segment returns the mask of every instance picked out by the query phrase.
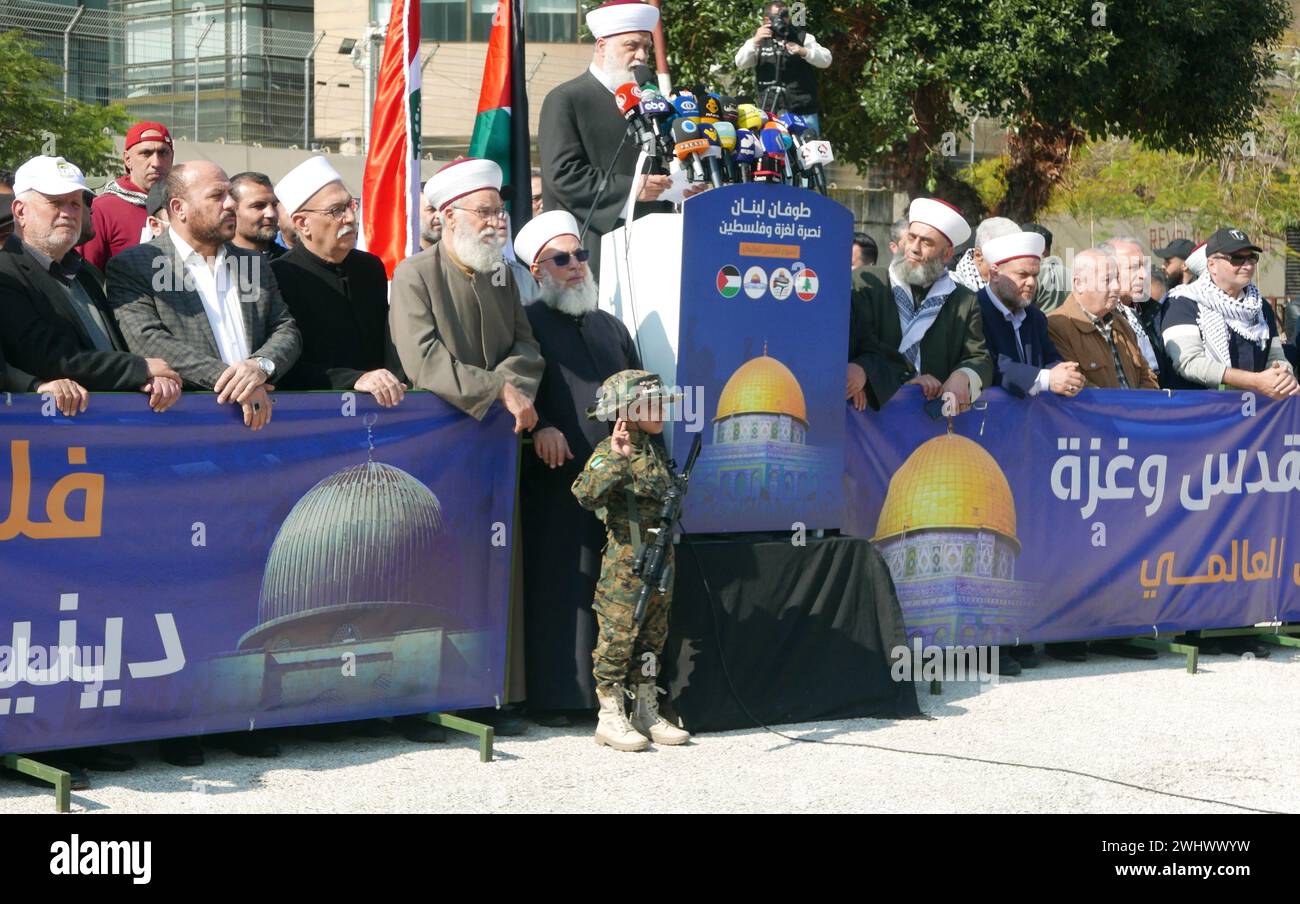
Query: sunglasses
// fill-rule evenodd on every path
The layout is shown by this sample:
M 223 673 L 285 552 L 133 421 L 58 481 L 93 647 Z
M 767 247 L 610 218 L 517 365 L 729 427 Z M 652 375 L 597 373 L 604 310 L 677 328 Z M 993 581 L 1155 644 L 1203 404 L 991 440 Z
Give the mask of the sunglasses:
M 1255 263 L 1259 259 L 1258 254 L 1251 252 L 1245 252 L 1229 255 L 1215 255 L 1216 259 L 1228 261 L 1235 267 L 1241 267 L 1248 263 Z
M 558 267 L 565 267 L 569 265 L 571 258 L 575 258 L 578 262 L 583 263 L 587 262 L 590 256 L 590 251 L 586 249 L 580 249 L 572 253 L 559 253 L 553 256 L 538 261 L 538 263 L 544 263 L 549 262 L 553 263 Z

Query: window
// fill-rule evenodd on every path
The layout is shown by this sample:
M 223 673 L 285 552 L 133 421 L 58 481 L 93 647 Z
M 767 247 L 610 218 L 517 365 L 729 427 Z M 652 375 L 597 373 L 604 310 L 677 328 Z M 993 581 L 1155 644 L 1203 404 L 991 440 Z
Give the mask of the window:
M 487 42 L 498 0 L 421 0 L 421 35 L 423 41 L 464 41 Z M 574 43 L 578 41 L 578 0 L 526 0 L 525 15 L 526 40 L 535 43 Z M 371 17 L 382 27 L 387 24 L 391 11 L 392 0 L 370 0 Z
M 528 41 L 548 43 L 576 43 L 578 39 L 578 21 L 576 4 L 571 0 L 526 0 L 526 37 Z
M 150 19 L 133 19 L 128 22 L 126 37 L 126 60 L 128 65 L 167 62 L 173 58 L 171 43 L 171 16 L 166 16 Z

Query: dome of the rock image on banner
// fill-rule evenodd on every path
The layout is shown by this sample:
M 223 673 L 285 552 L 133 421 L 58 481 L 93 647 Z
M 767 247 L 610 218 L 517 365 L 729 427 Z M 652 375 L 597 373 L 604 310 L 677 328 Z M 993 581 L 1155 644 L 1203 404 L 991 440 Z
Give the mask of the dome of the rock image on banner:
M 1015 565 L 1020 552 L 1014 496 L 1007 478 L 994 457 L 973 440 L 948 432 L 920 444 L 892 477 L 872 540 L 888 565 L 897 588 L 910 636 L 921 636 L 929 643 L 1012 643 L 1033 620 L 1033 607 L 1038 595 L 1035 585 L 1015 580 Z M 966 618 L 958 618 L 958 609 L 966 609 Z
M 742 363 L 726 381 L 720 394 L 696 471 L 692 476 L 690 505 L 722 506 L 736 512 L 774 510 L 792 500 L 814 500 L 828 492 L 822 450 L 809 444 L 810 429 L 804 393 L 794 372 L 770 353 L 766 342 L 761 354 Z
M 282 525 L 268 555 L 259 604 L 259 625 L 241 639 L 240 648 L 261 647 L 272 649 L 309 644 L 361 640 L 437 624 L 437 606 L 448 581 L 436 552 L 446 544 L 441 506 L 431 491 L 405 471 L 382 463 L 368 462 L 337 472 L 316 485 L 297 502 Z
M 239 641 L 238 650 L 205 663 L 211 681 L 205 705 L 214 709 L 298 709 L 391 701 L 400 710 L 400 703 L 465 683 L 468 676 L 487 669 L 488 652 L 482 631 L 467 630 L 451 613 L 460 586 L 455 541 L 436 494 L 408 472 L 384 463 L 368 461 L 341 469 L 319 481 L 296 502 L 281 525 L 268 553 L 258 608 L 258 622 Z

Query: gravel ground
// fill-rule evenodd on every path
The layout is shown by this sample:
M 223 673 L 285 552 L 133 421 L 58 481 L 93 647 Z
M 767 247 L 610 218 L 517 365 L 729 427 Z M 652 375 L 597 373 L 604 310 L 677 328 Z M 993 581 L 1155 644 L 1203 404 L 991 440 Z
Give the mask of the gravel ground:
M 590 728 L 548 729 L 531 725 L 527 736 L 497 740 L 495 763 L 479 764 L 474 740 L 454 733 L 446 744 L 418 745 L 393 737 L 329 743 L 290 739 L 278 760 L 253 760 L 210 749 L 206 766 L 184 771 L 159 762 L 148 744 L 131 748 L 144 762 L 124 775 L 92 774 L 93 789 L 72 794 L 75 812 L 632 812 L 649 809 L 672 812 L 1238 812 L 1246 808 L 1300 812 L 1300 788 L 1292 781 L 1300 748 L 1300 652 L 1279 648 L 1268 661 L 1206 656 L 1196 677 L 1185 673 L 1182 658 L 1164 654 L 1157 662 L 1136 662 L 1094 655 L 1083 665 L 1052 662 L 991 687 L 951 684 L 939 696 L 919 695 L 928 720 L 851 720 L 782 727 L 786 733 L 844 744 L 869 744 L 1083 772 L 1112 781 L 1065 773 L 865 748 L 791 742 L 759 729 L 702 735 L 690 746 L 627 755 L 594 745 Z M 52 794 L 4 777 L 0 781 L 0 813 L 52 812 Z

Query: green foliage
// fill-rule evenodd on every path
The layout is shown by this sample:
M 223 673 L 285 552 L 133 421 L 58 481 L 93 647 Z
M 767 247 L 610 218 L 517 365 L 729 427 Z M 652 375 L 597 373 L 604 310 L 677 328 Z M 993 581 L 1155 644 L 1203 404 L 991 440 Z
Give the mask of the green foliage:
M 832 51 L 834 62 L 820 77 L 823 130 L 834 145 L 837 160 L 864 168 L 873 164 L 887 167 L 907 191 L 956 182 L 957 162 L 943 156 L 974 115 L 1002 120 L 1011 132 L 1012 148 L 1007 190 L 1017 198 L 1018 216 L 1042 202 L 1082 138 L 1139 138 L 1147 148 L 1215 157 L 1253 127 L 1275 67 L 1271 51 L 1292 17 L 1286 0 L 969 0 L 803 0 L 807 29 Z M 733 55 L 759 24 L 760 0 L 672 0 L 665 23 L 673 80 L 684 85 L 699 79 L 719 86 L 752 88 L 752 73 L 736 74 Z M 1040 155 L 1048 165 L 1028 166 Z
M 120 171 L 120 162 L 114 153 L 112 132 L 123 133 L 131 122 L 124 108 L 114 105 L 103 107 L 70 100 L 65 104 L 60 93 L 53 88 L 62 76 L 59 67 L 37 57 L 19 31 L 0 33 L 0 148 L 0 164 L 12 170 L 29 158 L 45 153 L 61 156 L 83 169 L 88 175 Z

